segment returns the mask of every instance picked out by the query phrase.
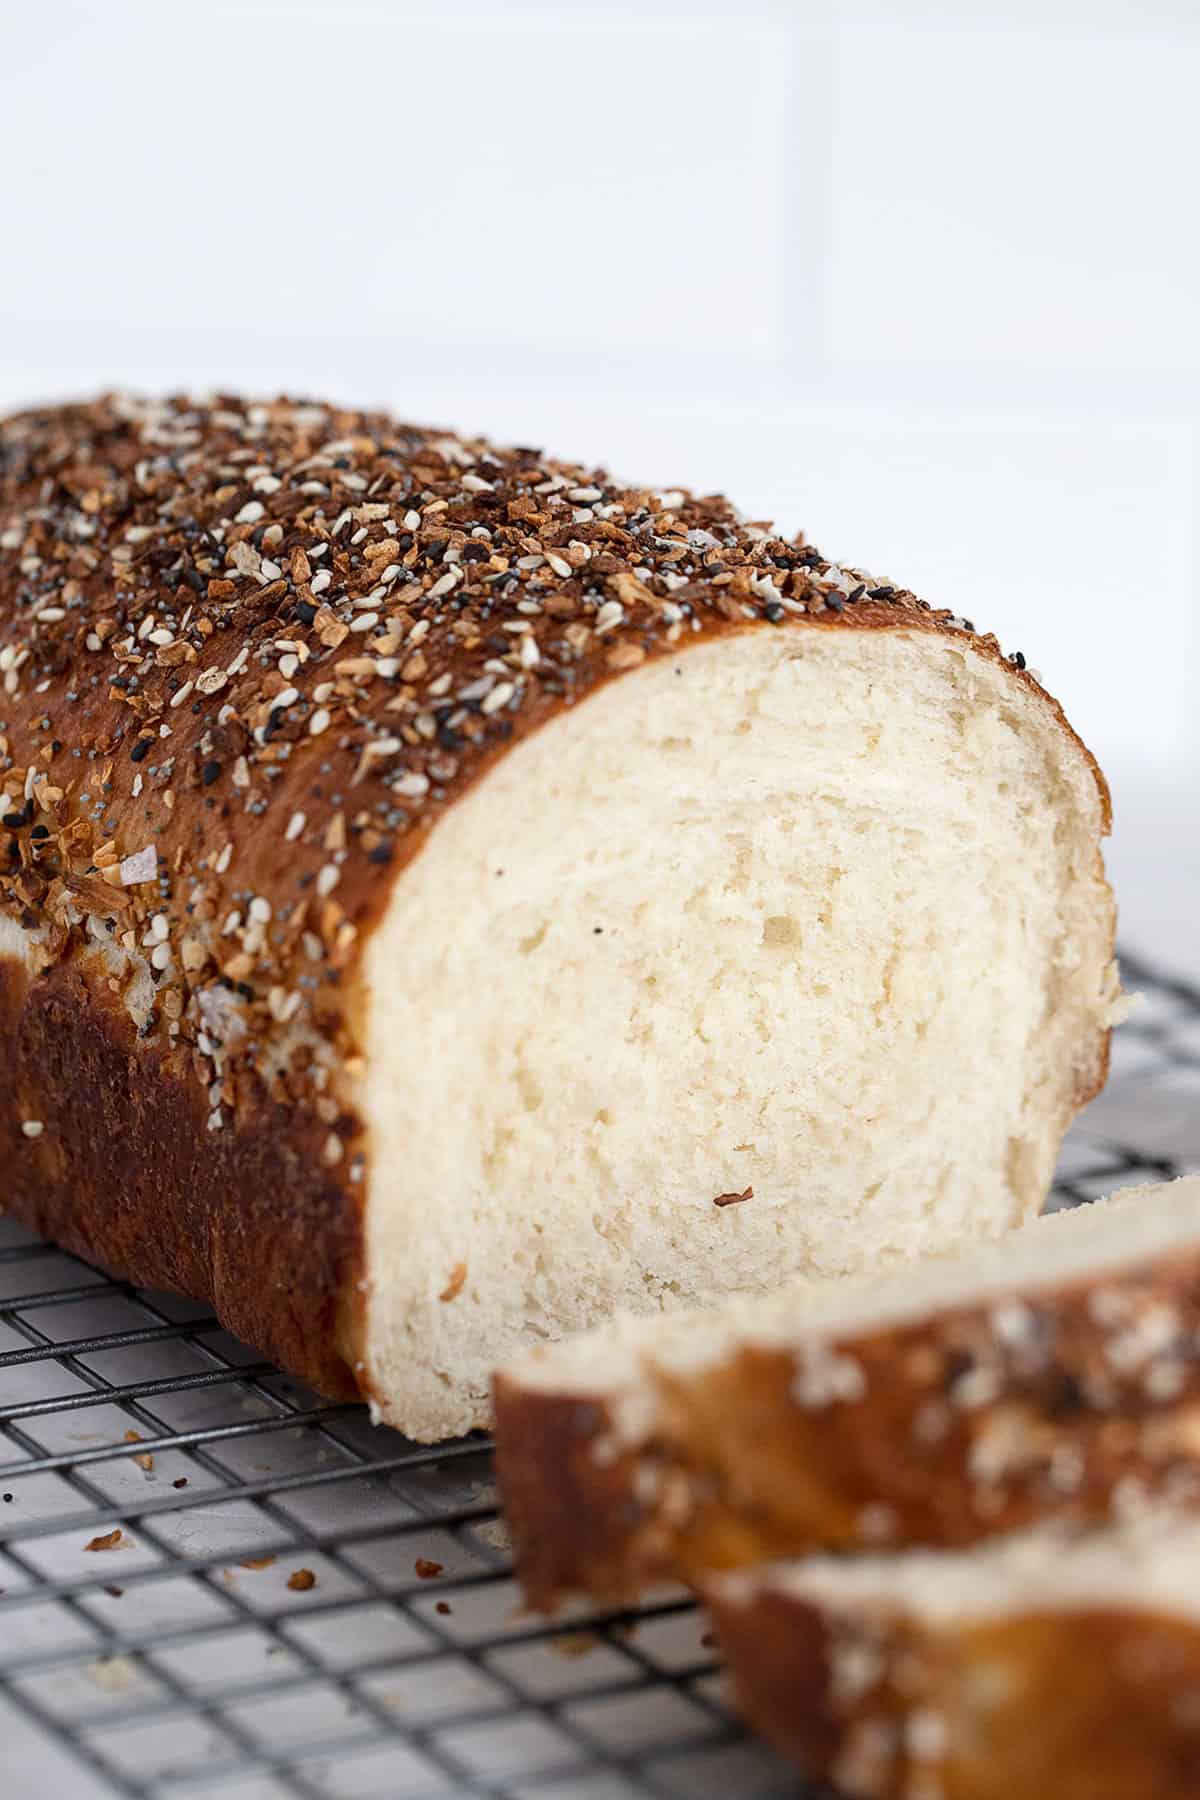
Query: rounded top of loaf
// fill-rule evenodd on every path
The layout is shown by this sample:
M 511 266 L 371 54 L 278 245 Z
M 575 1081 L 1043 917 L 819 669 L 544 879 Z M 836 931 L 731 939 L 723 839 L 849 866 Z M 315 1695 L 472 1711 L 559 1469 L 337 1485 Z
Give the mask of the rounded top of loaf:
M 741 517 L 723 497 L 617 485 L 602 470 L 310 401 L 115 397 L 27 412 L 0 424 L 0 909 L 38 933 L 49 956 L 89 919 L 149 960 L 166 1015 L 178 1022 L 199 990 L 259 1012 L 267 1030 L 303 1015 L 333 1023 L 345 1009 L 338 990 L 396 875 L 438 817 L 508 746 L 607 680 L 719 634 L 754 629 L 925 629 L 962 635 L 1032 689 L 1024 664 L 966 622 Z

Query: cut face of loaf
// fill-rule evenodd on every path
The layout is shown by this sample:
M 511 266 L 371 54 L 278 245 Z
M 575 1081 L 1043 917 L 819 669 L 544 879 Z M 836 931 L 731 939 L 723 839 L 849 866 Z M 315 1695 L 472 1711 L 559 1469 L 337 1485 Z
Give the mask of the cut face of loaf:
M 627 1599 L 655 1581 L 820 1549 L 968 1543 L 1046 1518 L 1106 1516 L 1120 1495 L 1142 1487 L 1184 1499 L 1197 1493 L 1200 1470 L 1200 1178 L 1188 1178 L 1037 1220 L 999 1241 L 871 1279 L 793 1287 L 775 1295 L 664 1321 L 631 1321 L 522 1358 L 496 1378 L 497 1466 L 521 1579 L 530 1602 L 544 1607 L 577 1590 L 606 1601 Z
M 766 1565 L 713 1579 L 706 1588 L 739 1710 L 814 1778 L 828 1779 L 851 1800 L 1144 1800 L 1193 1800 L 1200 1783 L 1200 1520 L 1153 1511 L 1073 1539 L 1045 1527 L 961 1552 L 911 1552 Z
M 740 522 L 726 502 L 621 488 L 597 472 L 334 408 L 109 402 L 24 416 L 0 430 L 0 578 L 7 867 L 0 875 L 0 1054 L 12 1076 L 2 1107 L 12 1209 L 47 1234 L 127 1275 L 205 1296 L 231 1328 L 329 1392 L 364 1391 L 393 1425 L 432 1439 L 487 1422 L 489 1369 L 519 1349 L 608 1319 L 887 1264 L 1014 1225 L 1040 1205 L 1066 1123 L 1103 1079 L 1114 998 L 1113 911 L 1098 852 L 1108 801 L 1094 765 L 1038 683 L 960 621 Z

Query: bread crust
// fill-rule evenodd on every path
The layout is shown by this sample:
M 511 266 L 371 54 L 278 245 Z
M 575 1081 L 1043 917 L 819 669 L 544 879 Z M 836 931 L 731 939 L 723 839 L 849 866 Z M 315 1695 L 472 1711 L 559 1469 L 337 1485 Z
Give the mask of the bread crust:
M 1200 1629 L 1194 1620 L 1101 1603 L 1059 1611 L 1021 1611 L 1008 1616 L 939 1627 L 885 1608 L 841 1610 L 764 1586 L 746 1599 L 714 1590 L 708 1597 L 736 1704 L 747 1721 L 815 1778 L 830 1781 L 851 1800 L 1115 1800 L 1192 1800 L 1200 1789 Z
M 515 744 L 614 679 L 713 638 L 753 630 L 932 631 L 1005 668 L 1015 690 L 1037 695 L 1093 772 L 1105 831 L 1111 813 L 1104 779 L 1055 703 L 997 643 L 902 591 L 837 568 L 810 547 L 742 524 L 724 499 L 617 487 L 604 473 L 340 408 L 282 400 L 261 406 L 223 396 L 205 405 L 120 399 L 28 412 L 0 424 L 0 917 L 21 931 L 23 955 L 0 939 L 5 985 L 0 1145 L 12 1169 L 4 1203 L 17 1217 L 133 1280 L 179 1287 L 213 1304 L 225 1324 L 328 1392 L 364 1386 L 361 1213 L 372 1153 L 356 1109 L 365 945 L 404 870 L 442 816 Z M 131 1036 L 109 986 L 128 987 L 135 965 L 149 971 L 150 999 Z M 1109 1041 L 1103 1032 L 1077 1071 L 1080 1104 L 1103 1083 Z M 105 1119 L 106 1146 L 85 1136 L 87 1117 Z
M 657 1582 L 822 1550 L 966 1545 L 1046 1519 L 1103 1519 L 1130 1488 L 1187 1499 L 1200 1491 L 1200 1368 L 1191 1345 L 1200 1296 L 1200 1247 L 1189 1246 L 1095 1279 L 949 1309 L 898 1326 L 827 1339 L 801 1350 L 745 1344 L 684 1374 L 647 1367 L 640 1379 L 636 1410 L 622 1395 L 565 1394 L 502 1373 L 495 1385 L 497 1470 L 520 1578 L 530 1604 L 547 1610 L 577 1591 L 607 1603 L 627 1601 Z

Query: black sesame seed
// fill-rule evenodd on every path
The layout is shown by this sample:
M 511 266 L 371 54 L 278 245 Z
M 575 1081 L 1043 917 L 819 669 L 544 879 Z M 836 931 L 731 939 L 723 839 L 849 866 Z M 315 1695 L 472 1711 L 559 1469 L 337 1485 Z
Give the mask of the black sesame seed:
M 1012 661 L 1018 669 L 1022 670 L 1026 669 L 1027 665 L 1026 659 L 1023 653 L 1016 651 L 1011 658 Z
M 894 597 L 896 591 L 893 586 L 885 584 L 876 587 L 870 590 L 870 597 L 873 599 L 885 600 Z
M 50 836 L 49 828 L 39 823 L 33 827 L 31 835 L 34 840 L 44 840 Z
M 380 865 L 388 864 L 392 859 L 392 847 L 388 844 L 381 844 L 371 851 L 368 859 L 370 863 Z
M 306 625 L 312 625 L 317 615 L 318 609 L 314 604 L 304 601 L 296 601 L 293 611 L 300 622 Z
M 153 740 L 147 738 L 136 741 L 131 751 L 131 760 L 135 762 L 141 762 L 150 752 Z
M 204 786 L 211 786 L 219 777 L 221 773 L 221 763 L 214 761 L 210 761 L 204 764 L 201 773 Z
M 866 592 L 865 584 L 859 583 L 846 597 L 847 604 L 852 604 L 858 602 Z
M 764 609 L 766 620 L 778 624 L 785 616 L 785 609 L 780 602 L 768 602 Z

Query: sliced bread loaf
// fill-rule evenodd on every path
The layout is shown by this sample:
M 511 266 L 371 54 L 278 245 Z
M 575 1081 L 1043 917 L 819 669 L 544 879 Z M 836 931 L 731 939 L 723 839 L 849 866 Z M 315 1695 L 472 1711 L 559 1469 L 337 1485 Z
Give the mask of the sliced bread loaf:
M 498 1471 L 526 1593 L 539 1606 L 577 1589 L 607 1600 L 624 1599 L 657 1580 L 826 1548 L 964 1544 L 1052 1516 L 1104 1516 L 1123 1482 L 1184 1493 L 1194 1484 L 1200 1447 L 1200 1177 L 1126 1192 L 1077 1211 L 1047 1216 L 995 1242 L 867 1280 L 793 1286 L 776 1295 L 661 1321 L 630 1321 L 524 1356 L 495 1379 Z
M 1073 1538 L 1046 1525 L 967 1550 L 910 1552 L 766 1565 L 713 1578 L 706 1589 L 740 1709 L 758 1730 L 852 1800 L 1194 1800 L 1200 1792 L 1200 1518 L 1151 1512 Z
M 229 1328 L 327 1392 L 367 1395 L 385 1420 L 432 1439 L 487 1423 L 489 1371 L 519 1348 L 633 1312 L 712 1302 L 808 1273 L 839 1274 L 1010 1227 L 1041 1206 L 1064 1128 L 1104 1079 L 1115 992 L 1112 902 L 1098 851 L 1110 809 L 1099 770 L 1021 657 L 890 583 L 832 563 L 809 544 L 745 523 L 723 498 L 621 485 L 594 468 L 331 405 L 115 400 L 29 412 L 0 425 L 0 1203 L 46 1236 L 134 1280 L 203 1297 Z

